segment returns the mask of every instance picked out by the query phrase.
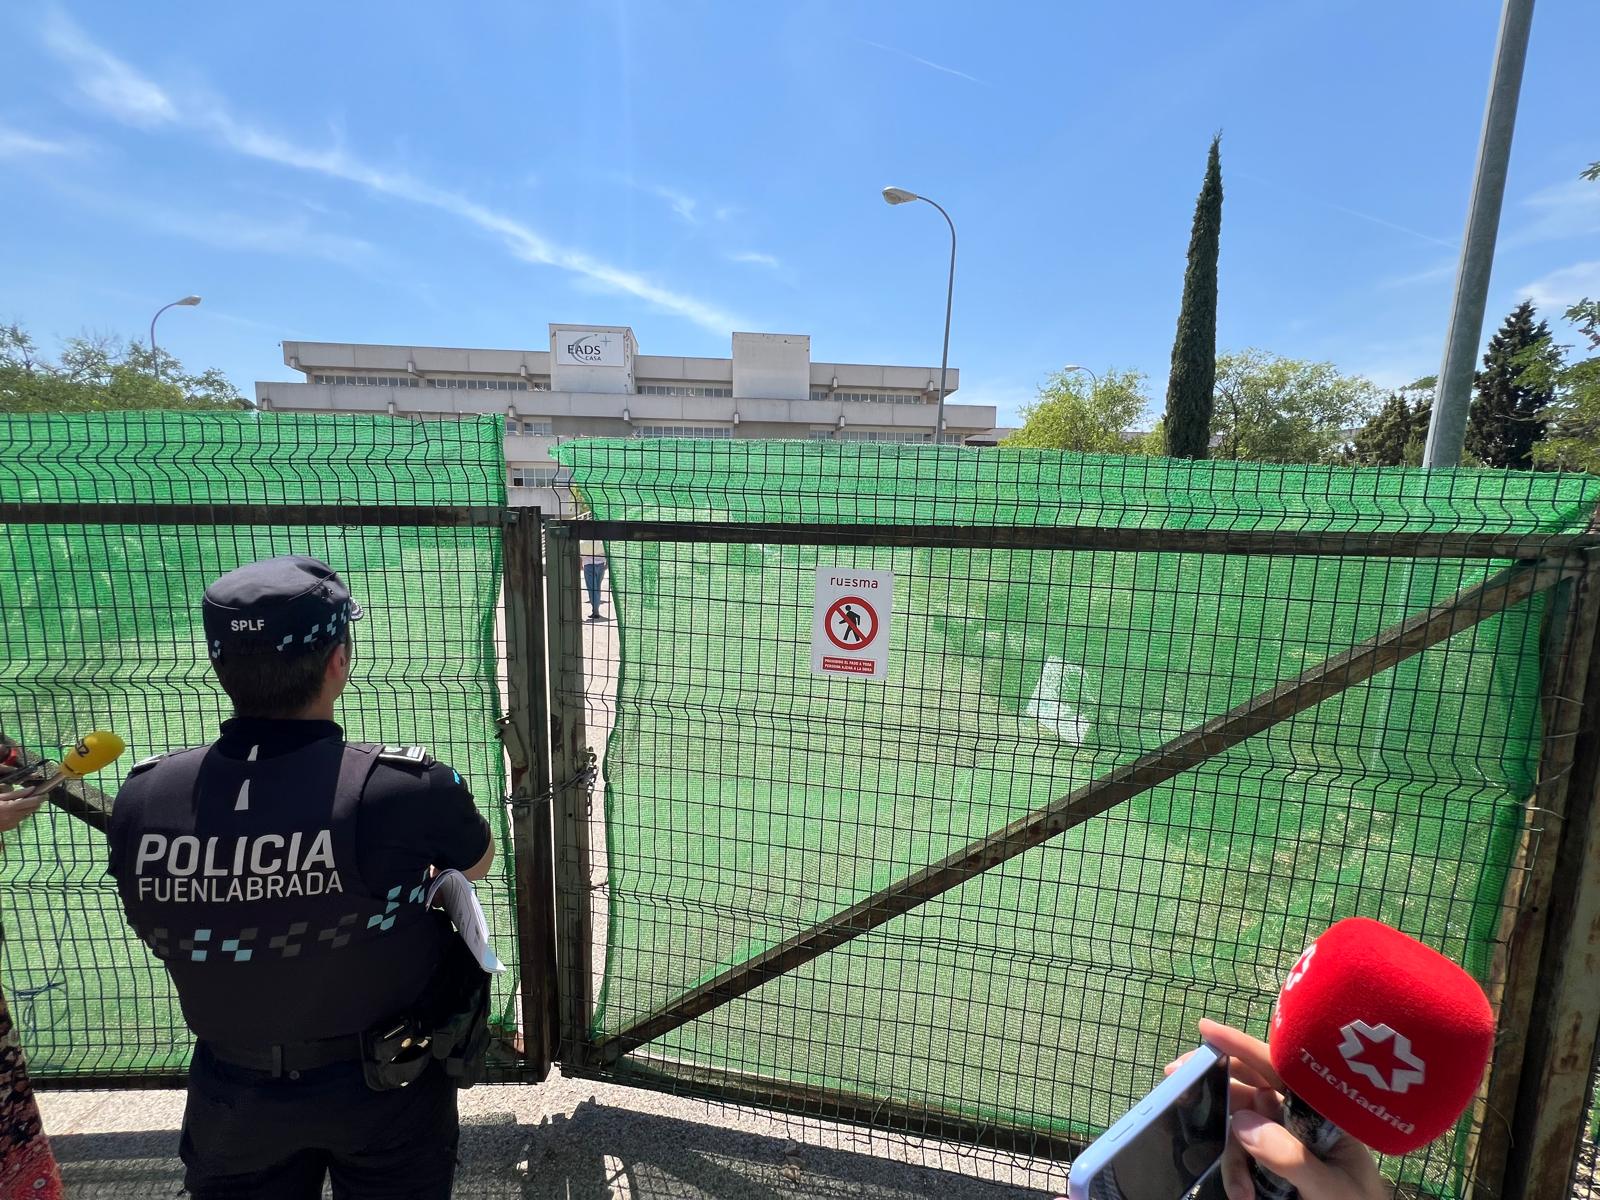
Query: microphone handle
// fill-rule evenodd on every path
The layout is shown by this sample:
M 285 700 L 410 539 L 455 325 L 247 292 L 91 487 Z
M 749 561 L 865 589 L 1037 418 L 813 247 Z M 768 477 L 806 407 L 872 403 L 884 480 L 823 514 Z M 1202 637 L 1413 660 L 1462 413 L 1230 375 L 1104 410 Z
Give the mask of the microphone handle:
M 1338 1127 L 1319 1114 L 1292 1092 L 1285 1092 L 1282 1124 L 1319 1159 L 1326 1159 L 1345 1135 Z M 1295 1186 L 1252 1159 L 1251 1176 L 1258 1200 L 1294 1200 L 1299 1195 Z

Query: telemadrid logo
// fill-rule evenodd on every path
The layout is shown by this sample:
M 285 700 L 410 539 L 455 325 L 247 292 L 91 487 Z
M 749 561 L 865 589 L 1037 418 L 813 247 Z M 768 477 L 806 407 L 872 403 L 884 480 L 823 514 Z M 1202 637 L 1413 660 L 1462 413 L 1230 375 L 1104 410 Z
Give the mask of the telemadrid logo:
M 1357 1019 L 1340 1028 L 1343 1039 L 1338 1049 L 1348 1068 L 1382 1091 L 1403 1094 L 1413 1085 L 1425 1082 L 1425 1063 L 1413 1053 L 1409 1039 L 1386 1024 L 1373 1025 Z M 1369 1057 L 1375 1061 L 1360 1061 Z

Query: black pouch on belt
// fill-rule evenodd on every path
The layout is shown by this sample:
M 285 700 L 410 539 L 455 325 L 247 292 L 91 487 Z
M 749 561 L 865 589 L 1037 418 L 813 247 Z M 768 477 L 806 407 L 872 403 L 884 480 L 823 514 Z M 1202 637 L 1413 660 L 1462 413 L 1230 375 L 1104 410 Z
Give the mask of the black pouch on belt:
M 361 1039 L 363 1074 L 368 1087 L 374 1090 L 391 1090 L 406 1086 L 418 1079 L 432 1060 L 432 1036 L 415 1017 L 404 1017 L 363 1034 Z
M 482 1079 L 490 1040 L 489 1015 L 489 976 L 480 967 L 459 937 L 454 937 L 442 968 L 433 1010 L 435 1027 L 430 1046 L 432 1055 L 441 1061 L 446 1074 L 460 1088 L 471 1087 Z
M 413 1013 L 399 1017 L 362 1035 L 363 1071 L 368 1086 L 375 1090 L 389 1090 L 406 1086 L 417 1079 L 434 1059 L 458 1088 L 471 1087 L 483 1077 L 489 1041 L 489 976 L 481 969 L 461 939 L 451 930 L 443 958 L 429 991 L 416 1003 Z

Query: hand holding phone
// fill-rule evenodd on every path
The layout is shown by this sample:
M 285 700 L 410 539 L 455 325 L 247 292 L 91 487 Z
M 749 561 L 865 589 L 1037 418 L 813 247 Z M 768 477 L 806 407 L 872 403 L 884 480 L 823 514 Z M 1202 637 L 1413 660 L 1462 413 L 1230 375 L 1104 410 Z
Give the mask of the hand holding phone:
M 1069 1177 L 1070 1200 L 1181 1200 L 1218 1171 L 1228 1136 L 1229 1098 L 1229 1061 L 1226 1054 L 1208 1044 L 1189 1055 L 1158 1086 L 1075 1159 Z
M 1301 1200 L 1388 1200 L 1393 1190 L 1381 1176 L 1371 1152 L 1353 1139 L 1342 1139 L 1322 1161 L 1281 1124 L 1283 1083 L 1273 1066 L 1267 1044 L 1234 1028 L 1203 1019 L 1198 1028 L 1206 1043 L 1229 1056 L 1232 1083 L 1230 1105 L 1231 1133 L 1221 1167 L 1221 1180 L 1230 1200 L 1260 1197 L 1252 1182 L 1252 1163 L 1260 1163 L 1296 1187 Z M 1174 1074 L 1186 1067 L 1183 1059 L 1168 1067 Z

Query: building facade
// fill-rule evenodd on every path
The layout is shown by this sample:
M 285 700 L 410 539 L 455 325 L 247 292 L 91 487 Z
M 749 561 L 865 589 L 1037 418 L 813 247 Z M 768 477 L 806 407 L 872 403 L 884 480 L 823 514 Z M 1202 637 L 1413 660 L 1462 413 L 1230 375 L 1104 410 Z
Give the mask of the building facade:
M 808 335 L 733 333 L 729 359 L 640 355 L 630 328 L 551 324 L 547 350 L 493 350 L 285 341 L 284 363 L 304 376 L 304 382 L 257 382 L 256 401 L 263 411 L 384 414 L 406 419 L 448 419 L 489 414 L 503 416 L 510 503 L 561 511 L 565 502 L 552 452 L 558 443 L 577 437 L 792 438 L 845 441 L 932 442 L 939 387 L 939 368 L 813 362 Z M 958 444 L 979 437 L 995 427 L 996 408 L 946 401 L 944 441 Z M 959 372 L 948 371 L 948 393 L 957 391 Z

